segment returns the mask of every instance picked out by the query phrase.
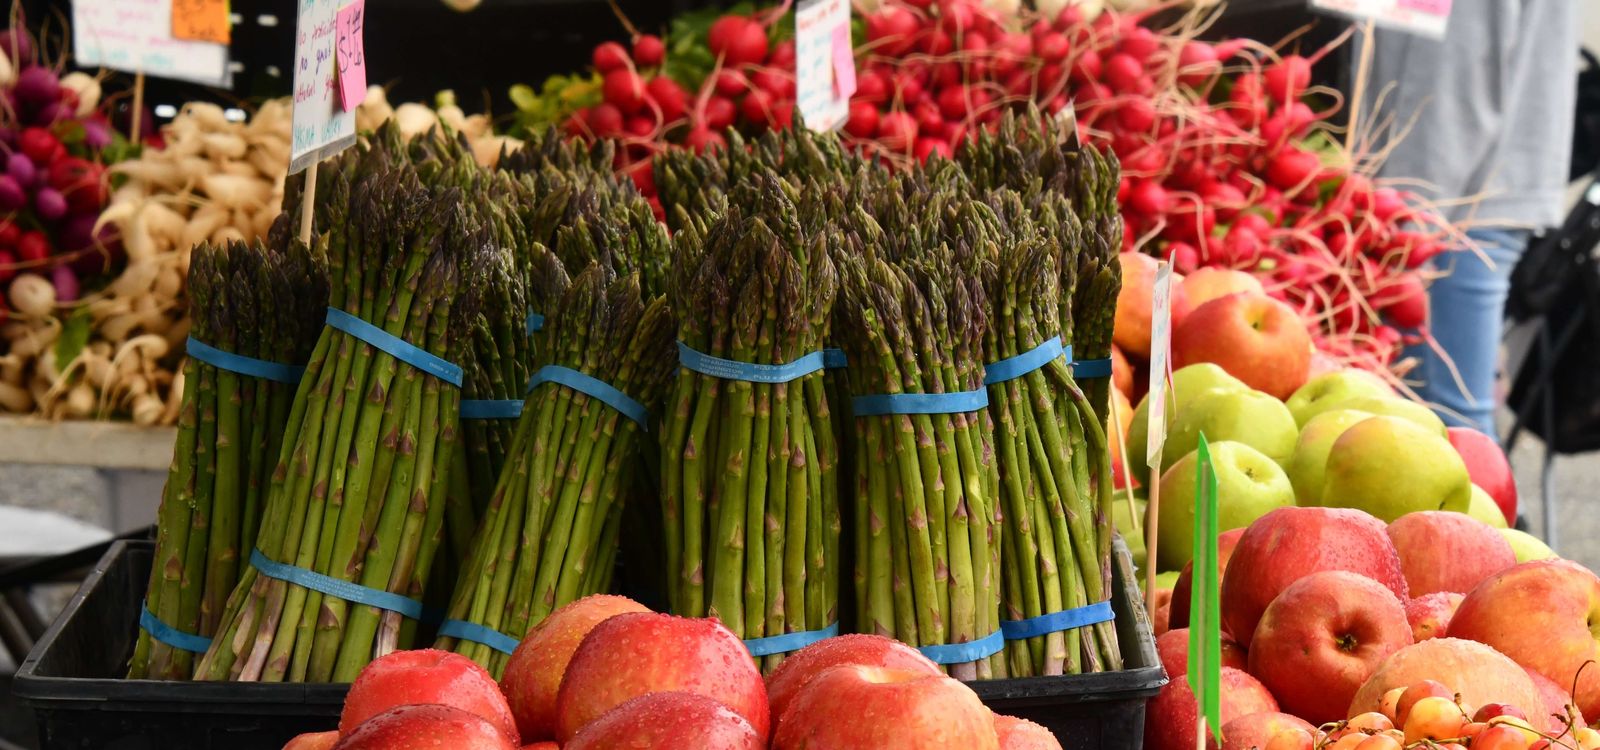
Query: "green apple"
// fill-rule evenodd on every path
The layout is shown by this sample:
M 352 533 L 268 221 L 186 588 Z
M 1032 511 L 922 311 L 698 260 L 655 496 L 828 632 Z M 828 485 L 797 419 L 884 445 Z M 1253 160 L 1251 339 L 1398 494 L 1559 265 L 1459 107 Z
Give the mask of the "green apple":
M 1348 507 L 1365 511 L 1388 523 L 1412 511 L 1445 510 L 1465 513 L 1470 506 L 1471 482 L 1464 463 L 1451 444 L 1443 436 L 1401 417 L 1380 415 L 1363 420 L 1346 430 L 1334 442 L 1327 459 L 1323 489 L 1318 504 L 1331 507 Z
M 1476 485 L 1472 485 L 1470 489 L 1471 493 L 1467 515 L 1479 520 L 1492 527 L 1500 529 L 1508 528 L 1504 514 L 1496 502 L 1482 489 Z
M 1115 527 L 1124 539 L 1137 566 L 1142 566 L 1146 553 L 1145 536 L 1143 532 L 1147 500 L 1135 492 L 1130 503 L 1127 489 L 1114 491 L 1113 502 L 1113 519 Z
M 1294 504 L 1293 488 L 1282 468 L 1271 458 L 1248 444 L 1232 441 L 1210 442 L 1210 450 L 1218 485 L 1218 533 L 1245 527 L 1272 510 Z M 1165 471 L 1161 479 L 1161 503 L 1158 511 L 1157 570 L 1181 570 L 1193 557 L 1193 532 L 1198 452 L 1194 450 Z
M 1444 422 L 1429 408 L 1421 404 L 1398 397 L 1366 397 L 1351 399 L 1340 408 L 1352 409 L 1369 412 L 1373 414 L 1402 418 L 1446 438 L 1448 434 Z
M 1319 504 L 1328 454 L 1335 440 L 1349 428 L 1373 415 L 1368 412 L 1340 408 L 1319 413 L 1306 422 L 1301 430 L 1294 451 L 1285 468 L 1294 489 L 1297 501 L 1300 505 L 1311 506 Z
M 1352 399 L 1372 397 L 1393 397 L 1393 390 L 1377 376 L 1360 369 L 1345 369 L 1321 375 L 1310 380 L 1289 397 L 1286 404 L 1300 426 L 1304 426 L 1316 415 L 1333 409 L 1348 408 L 1344 404 Z
M 1157 574 L 1154 582 L 1157 590 L 1167 589 L 1169 590 L 1174 588 L 1181 574 L 1181 571 L 1165 571 Z
M 1216 389 L 1202 393 L 1184 404 L 1170 418 L 1168 434 L 1163 451 L 1163 466 L 1170 466 L 1195 449 L 1202 432 L 1210 442 L 1235 441 L 1247 444 L 1281 464 L 1292 456 L 1298 433 L 1293 418 L 1281 401 L 1264 392 L 1251 390 L 1233 391 Z
M 1248 386 L 1228 373 L 1219 366 L 1211 363 L 1199 363 L 1181 368 L 1173 373 L 1168 401 L 1167 418 L 1170 427 L 1174 412 L 1184 407 L 1188 401 L 1207 391 L 1216 390 L 1249 390 Z M 1149 482 L 1149 468 L 1144 458 L 1148 432 L 1148 395 L 1135 409 L 1129 426 L 1127 442 L 1132 475 L 1143 485 Z
M 1500 532 L 1510 545 L 1519 564 L 1536 560 L 1549 559 L 1559 557 L 1544 542 L 1530 534 L 1516 529 L 1502 528 Z

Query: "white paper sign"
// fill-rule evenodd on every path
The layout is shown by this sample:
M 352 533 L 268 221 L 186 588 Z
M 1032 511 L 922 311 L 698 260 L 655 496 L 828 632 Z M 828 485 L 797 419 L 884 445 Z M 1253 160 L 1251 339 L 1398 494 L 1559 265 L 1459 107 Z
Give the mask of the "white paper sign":
M 353 112 L 346 112 L 340 105 L 336 77 L 335 43 L 337 35 L 337 17 L 341 4 L 340 0 L 299 0 L 296 30 L 296 44 L 293 74 L 294 90 L 292 144 L 290 174 L 297 173 L 312 164 L 339 152 L 353 143 L 355 138 L 355 118 Z
M 1168 362 L 1171 344 L 1170 323 L 1171 318 L 1170 297 L 1172 267 L 1170 262 L 1162 261 L 1158 264 L 1152 291 L 1150 369 L 1147 401 L 1149 405 L 1146 456 L 1147 465 L 1154 469 L 1159 468 L 1166 435 L 1166 422 Z
M 801 0 L 796 9 L 796 44 L 797 107 L 805 126 L 815 131 L 829 131 L 842 126 L 849 118 L 849 94 L 840 95 L 836 79 L 836 46 L 837 30 L 843 26 L 847 40 L 851 8 L 849 0 Z
M 1314 9 L 1359 20 L 1369 20 L 1380 26 L 1416 34 L 1435 39 L 1441 39 L 1445 36 L 1452 0 L 1310 0 L 1310 5 Z
M 231 86 L 227 45 L 177 39 L 172 34 L 172 0 L 72 0 L 74 57 L 77 64 L 84 67 L 101 66 L 121 71 L 224 87 Z

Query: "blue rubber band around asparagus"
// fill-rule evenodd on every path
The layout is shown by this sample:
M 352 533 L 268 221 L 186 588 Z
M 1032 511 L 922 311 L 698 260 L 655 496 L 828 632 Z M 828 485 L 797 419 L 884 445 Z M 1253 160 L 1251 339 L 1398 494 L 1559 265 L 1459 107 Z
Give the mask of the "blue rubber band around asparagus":
M 1065 356 L 1070 363 L 1071 357 L 1071 346 L 1063 347 L 1060 337 L 1056 336 L 1021 354 L 985 365 L 984 385 L 993 385 L 1022 377 L 1043 367 L 1055 359 Z
M 721 379 L 770 384 L 786 383 L 824 369 L 826 356 L 822 351 L 813 352 L 787 363 L 777 364 L 766 364 L 750 363 L 721 358 L 698 351 L 680 341 L 677 345 L 680 364 L 687 369 Z
M 168 625 L 148 609 L 148 604 L 141 605 L 140 618 L 140 626 L 157 641 L 183 651 L 200 654 L 206 653 L 211 645 L 212 639 L 185 632 Z
M 456 619 L 447 619 L 441 625 L 438 631 L 439 637 L 451 637 L 481 644 L 508 655 L 514 652 L 519 643 L 517 639 L 480 624 Z
M 292 385 L 298 384 L 306 368 L 303 366 L 291 365 L 259 359 L 224 351 L 196 339 L 191 335 L 186 342 L 186 349 L 189 356 L 218 368 L 240 374 Z
M 644 406 L 613 386 L 577 370 L 557 365 L 546 365 L 534 374 L 528 386 L 529 391 L 543 383 L 556 383 L 593 397 L 610 406 L 624 416 L 640 425 L 641 429 L 648 430 L 649 412 Z
M 463 378 L 463 372 L 461 367 L 409 343 L 358 317 L 333 307 L 329 307 L 326 316 L 326 325 L 342 331 L 423 371 L 460 388 Z
M 545 319 L 543 315 L 536 313 L 530 312 L 527 317 L 526 326 L 526 332 L 530 335 L 541 330 L 545 324 Z
M 515 419 L 521 416 L 524 402 L 520 400 L 506 399 L 485 400 L 475 399 L 465 399 L 460 402 L 460 417 L 464 419 Z
M 899 414 L 934 414 L 970 412 L 985 408 L 988 404 L 988 392 L 985 387 L 973 391 L 941 393 L 880 394 L 852 398 L 852 413 L 857 417 Z
M 433 619 L 420 601 L 394 593 L 371 588 L 352 582 L 334 578 L 299 567 L 270 560 L 258 549 L 253 549 L 249 561 L 262 575 L 290 583 L 353 603 L 360 604 L 398 613 L 413 620 Z
M 1077 361 L 1072 363 L 1072 374 L 1075 379 L 1106 378 L 1112 376 L 1112 361 L 1108 358 Z
M 752 639 L 747 639 L 743 641 L 753 658 L 797 651 L 822 640 L 840 635 L 840 624 L 836 622 L 821 630 L 802 631 Z
M 1001 630 L 1006 640 L 1021 640 L 1074 629 L 1112 620 L 1115 616 L 1109 600 L 1090 605 L 1046 614 L 1037 617 L 1021 620 L 1007 620 L 1000 623 Z
M 924 646 L 917 647 L 921 653 L 936 663 L 944 665 L 966 663 L 985 658 L 1001 651 L 1004 647 L 1004 638 L 1002 632 L 998 630 L 981 639 L 964 643 Z

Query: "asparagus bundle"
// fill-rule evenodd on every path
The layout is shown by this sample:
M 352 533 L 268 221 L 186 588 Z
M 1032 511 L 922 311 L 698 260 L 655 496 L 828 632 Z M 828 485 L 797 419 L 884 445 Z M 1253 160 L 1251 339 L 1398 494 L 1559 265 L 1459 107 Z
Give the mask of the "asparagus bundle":
M 262 498 L 270 482 L 298 378 L 296 365 L 306 360 L 315 342 L 327 296 L 326 270 L 302 247 L 292 247 L 285 253 L 257 244 L 232 243 L 225 247 L 202 245 L 192 250 L 189 279 L 192 342 L 184 374 L 189 387 L 181 404 L 178 437 L 158 516 L 157 547 L 146 600 L 147 614 L 130 665 L 128 677 L 181 680 L 192 676 L 194 651 L 203 641 L 182 638 L 183 634 L 208 638 L 215 632 L 229 594 L 238 582 L 241 554 L 253 542 L 260 523 Z
M 510 654 L 498 641 L 513 644 L 558 607 L 609 586 L 625 498 L 638 471 L 641 447 L 649 442 L 637 413 L 563 380 L 545 380 L 556 366 L 608 384 L 652 412 L 659 405 L 671 373 L 673 325 L 665 298 L 644 299 L 637 274 L 617 279 L 598 261 L 578 275 L 549 318 L 539 359 L 541 377 L 529 393 L 517 428 L 509 461 L 501 473 L 453 594 L 447 622 L 435 647 L 467 655 L 498 676 Z M 501 637 L 474 635 L 477 628 L 486 628 Z
M 772 173 L 758 171 L 730 196 L 727 213 L 711 223 L 707 235 L 688 228 L 678 234 L 679 258 L 671 288 L 674 307 L 682 312 L 677 334 L 685 350 L 661 431 L 662 507 L 666 540 L 669 600 L 675 614 L 716 617 L 747 642 L 769 670 L 791 652 L 837 623 L 839 518 L 835 437 L 819 359 L 837 286 L 820 204 L 796 207 L 798 191 Z M 813 634 L 786 644 L 762 639 L 802 632 Z M 809 356 L 811 365 L 780 370 Z M 708 364 L 697 355 L 733 361 Z
M 319 188 L 316 251 L 327 258 L 330 270 L 329 326 L 323 330 L 295 398 L 251 563 L 234 591 L 211 648 L 197 667 L 197 679 L 257 681 L 349 681 L 373 658 L 408 645 L 400 611 L 414 619 L 443 526 L 445 492 L 458 438 L 459 376 L 448 363 L 463 361 L 476 311 L 481 269 L 488 265 L 492 238 L 469 214 L 460 188 L 425 183 L 391 124 L 369 146 L 350 149 L 326 169 L 333 177 Z M 328 580 L 361 586 L 358 604 L 324 592 Z M 416 348 L 402 362 L 394 338 Z M 363 330 L 350 317 L 381 330 Z

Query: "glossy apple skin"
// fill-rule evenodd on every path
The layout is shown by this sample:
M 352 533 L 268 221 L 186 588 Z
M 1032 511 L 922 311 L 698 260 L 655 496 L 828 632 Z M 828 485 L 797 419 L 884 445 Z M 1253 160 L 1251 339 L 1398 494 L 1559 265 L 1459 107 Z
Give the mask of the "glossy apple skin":
M 1541 705 L 1540 693 L 1524 670 L 1508 657 L 1480 643 L 1448 637 L 1428 639 L 1403 649 L 1390 656 L 1350 703 L 1349 715 L 1381 710 L 1386 695 L 1395 688 L 1408 688 L 1429 679 L 1443 681 L 1448 692 L 1460 695 L 1464 705 L 1479 706 L 1494 702 L 1516 705 Z
M 855 665 L 835 666 L 815 678 L 795 696 L 772 743 L 772 750 L 805 750 L 815 748 L 873 748 L 877 750 L 914 750 L 924 748 L 969 748 L 973 750 L 999 750 L 993 715 L 970 688 L 951 678 L 913 671 Z
M 1193 750 L 1197 747 L 1195 734 L 1197 702 L 1181 672 L 1177 674 L 1146 707 L 1144 750 Z M 1237 718 L 1255 713 L 1279 711 L 1279 706 L 1265 686 L 1242 670 L 1224 666 L 1220 673 L 1221 701 L 1221 720 L 1224 726 Z M 1207 739 L 1207 747 L 1216 750 L 1215 739 Z
M 897 640 L 878 635 L 851 634 L 824 639 L 788 656 L 766 679 L 767 694 L 775 731 L 790 703 L 803 688 L 819 675 L 832 667 L 850 664 L 901 669 L 943 676 L 943 672 L 937 665 L 915 649 Z
M 625 597 L 610 595 L 594 595 L 577 600 L 555 611 L 525 636 L 508 660 L 500 683 L 524 741 L 553 739 L 556 735 L 556 702 L 561 682 L 572 656 L 585 636 L 599 623 L 618 614 L 649 611 L 646 607 Z
M 517 750 L 518 744 L 507 737 L 501 729 L 477 714 L 450 706 L 435 704 L 397 706 L 370 718 L 342 737 L 333 750 L 439 750 L 444 747 L 453 750 Z
M 1498 443 L 1491 437 L 1477 430 L 1463 427 L 1450 427 L 1447 431 L 1448 438 L 1462 458 L 1467 467 L 1473 483 L 1485 491 L 1501 510 L 1508 525 L 1514 524 L 1517 514 L 1519 497 L 1513 474 L 1507 458 Z
M 1410 599 L 1406 604 L 1406 616 L 1412 628 L 1414 642 L 1447 636 L 1449 623 L 1459 605 L 1464 598 L 1463 594 L 1452 592 L 1439 592 Z
M 618 748 L 630 748 L 634 750 L 671 750 L 675 748 L 696 748 L 700 750 L 764 750 L 765 745 L 745 718 L 713 699 L 693 693 L 659 692 L 634 698 L 618 706 L 584 727 L 564 746 L 564 750 L 612 750 Z
M 368 719 L 397 706 L 421 704 L 436 704 L 452 706 L 479 715 L 501 729 L 514 745 L 520 743 L 519 734 L 509 706 L 494 679 L 478 664 L 461 655 L 433 649 L 394 652 L 372 662 L 358 674 L 347 695 L 339 725 L 340 734 L 347 735 Z
M 338 730 L 325 732 L 301 734 L 292 739 L 284 746 L 283 750 L 330 750 L 338 743 L 340 736 Z
M 1268 747 L 1268 743 L 1279 735 L 1292 730 L 1304 731 L 1307 740 L 1315 736 L 1316 727 L 1301 718 L 1283 712 L 1260 712 L 1239 717 L 1223 725 L 1223 750 L 1260 750 Z
M 1411 596 L 1418 597 L 1440 592 L 1467 593 L 1484 580 L 1516 564 L 1516 557 L 1505 537 L 1487 524 L 1460 513 L 1445 511 L 1423 511 L 1407 514 L 1388 525 L 1388 534 L 1399 556 Z
M 1062 750 L 1061 744 L 1049 730 L 1034 722 L 1014 717 L 998 714 L 993 717 L 1000 750 Z
M 1215 362 L 1251 387 L 1285 400 L 1308 380 L 1313 349 L 1307 327 L 1292 307 L 1263 294 L 1239 293 L 1214 299 L 1196 307 L 1173 330 L 1173 367 L 1178 368 L 1198 362 Z

